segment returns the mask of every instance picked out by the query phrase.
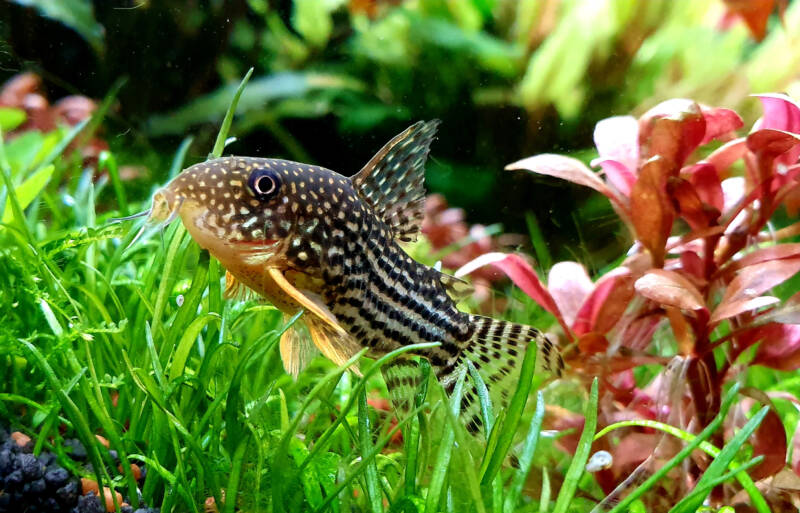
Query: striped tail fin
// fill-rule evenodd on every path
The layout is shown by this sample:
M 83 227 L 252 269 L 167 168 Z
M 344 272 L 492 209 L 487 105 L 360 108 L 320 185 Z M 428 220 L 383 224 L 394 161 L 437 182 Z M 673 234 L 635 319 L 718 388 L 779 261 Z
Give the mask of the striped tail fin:
M 527 346 L 532 343 L 537 345 L 538 351 L 536 362 L 536 373 L 544 371 L 560 377 L 564 368 L 564 362 L 559 351 L 543 333 L 533 327 L 471 314 L 470 321 L 474 329 L 472 337 L 460 356 L 458 365 L 440 369 L 437 375 L 445 389 L 449 391 L 455 383 L 455 379 L 461 366 L 471 361 L 483 378 L 487 386 L 496 412 L 506 406 L 511 394 L 516 389 L 522 364 Z M 471 431 L 478 431 L 483 423 L 481 417 L 477 393 L 474 387 L 469 387 L 464 393 L 461 413 Z

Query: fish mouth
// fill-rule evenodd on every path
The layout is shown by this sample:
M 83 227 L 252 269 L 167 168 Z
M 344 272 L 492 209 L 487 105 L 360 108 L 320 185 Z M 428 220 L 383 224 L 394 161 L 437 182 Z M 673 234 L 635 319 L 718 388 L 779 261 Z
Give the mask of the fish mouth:
M 161 188 L 153 196 L 150 209 L 125 217 L 112 219 L 112 222 L 120 222 L 135 219 L 142 217 L 147 217 L 143 225 L 126 249 L 131 247 L 146 233 L 152 232 L 158 229 L 162 230 L 171 223 L 178 217 L 185 198 L 176 195 L 167 188 Z
M 167 188 L 162 188 L 155 192 L 152 200 L 152 204 L 146 224 L 163 228 L 167 226 L 175 220 L 179 214 L 185 198 L 177 195 Z

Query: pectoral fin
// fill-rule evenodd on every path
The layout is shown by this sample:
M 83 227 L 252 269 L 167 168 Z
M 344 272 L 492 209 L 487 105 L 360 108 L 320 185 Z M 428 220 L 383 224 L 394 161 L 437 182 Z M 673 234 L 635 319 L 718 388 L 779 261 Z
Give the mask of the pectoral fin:
M 335 316 L 314 292 L 299 290 L 292 285 L 278 269 L 271 269 L 267 272 L 276 285 L 294 301 L 306 311 L 303 320 L 309 330 L 313 343 L 320 352 L 337 365 L 342 365 L 352 358 L 362 347 L 339 325 Z M 351 370 L 361 375 L 355 364 Z M 288 361 L 284 360 L 284 366 L 288 365 Z M 283 357 L 283 338 L 282 341 L 281 339 Z M 286 344 L 291 343 L 288 338 Z
M 279 269 L 272 268 L 268 270 L 269 276 L 278 287 L 307 312 L 330 326 L 336 332 L 346 333 L 337 322 L 335 317 L 329 309 L 317 299 L 313 299 L 296 288 L 288 281 Z

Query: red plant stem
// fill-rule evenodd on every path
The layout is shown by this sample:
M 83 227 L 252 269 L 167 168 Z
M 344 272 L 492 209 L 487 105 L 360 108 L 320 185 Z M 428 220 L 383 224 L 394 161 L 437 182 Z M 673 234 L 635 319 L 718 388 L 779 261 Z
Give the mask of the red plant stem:
M 710 278 L 715 274 L 717 267 L 714 257 L 715 252 L 721 238 L 721 234 L 715 234 L 704 239 L 704 272 L 707 283 L 707 288 L 710 288 L 711 281 Z M 706 289 L 706 296 L 708 291 Z

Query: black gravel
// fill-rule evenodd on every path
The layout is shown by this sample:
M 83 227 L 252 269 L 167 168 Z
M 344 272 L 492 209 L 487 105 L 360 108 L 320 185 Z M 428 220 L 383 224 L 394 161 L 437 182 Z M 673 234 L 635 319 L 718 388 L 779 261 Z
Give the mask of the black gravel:
M 57 455 L 46 450 L 37 456 L 33 455 L 33 443 L 29 443 L 24 447 L 20 447 L 10 436 L 10 430 L 0 425 L 0 513 L 105 513 L 105 506 L 102 500 L 93 493 L 81 496 L 81 484 L 78 476 L 73 475 L 57 463 Z M 66 439 L 63 445 L 74 461 L 85 463 L 88 459 L 86 449 L 78 439 Z M 121 508 L 123 513 L 160 513 L 158 508 L 141 507 L 134 511 L 132 507 L 126 505 Z M 146 470 L 142 464 L 142 480 Z M 117 456 L 114 451 L 112 458 L 117 461 Z

